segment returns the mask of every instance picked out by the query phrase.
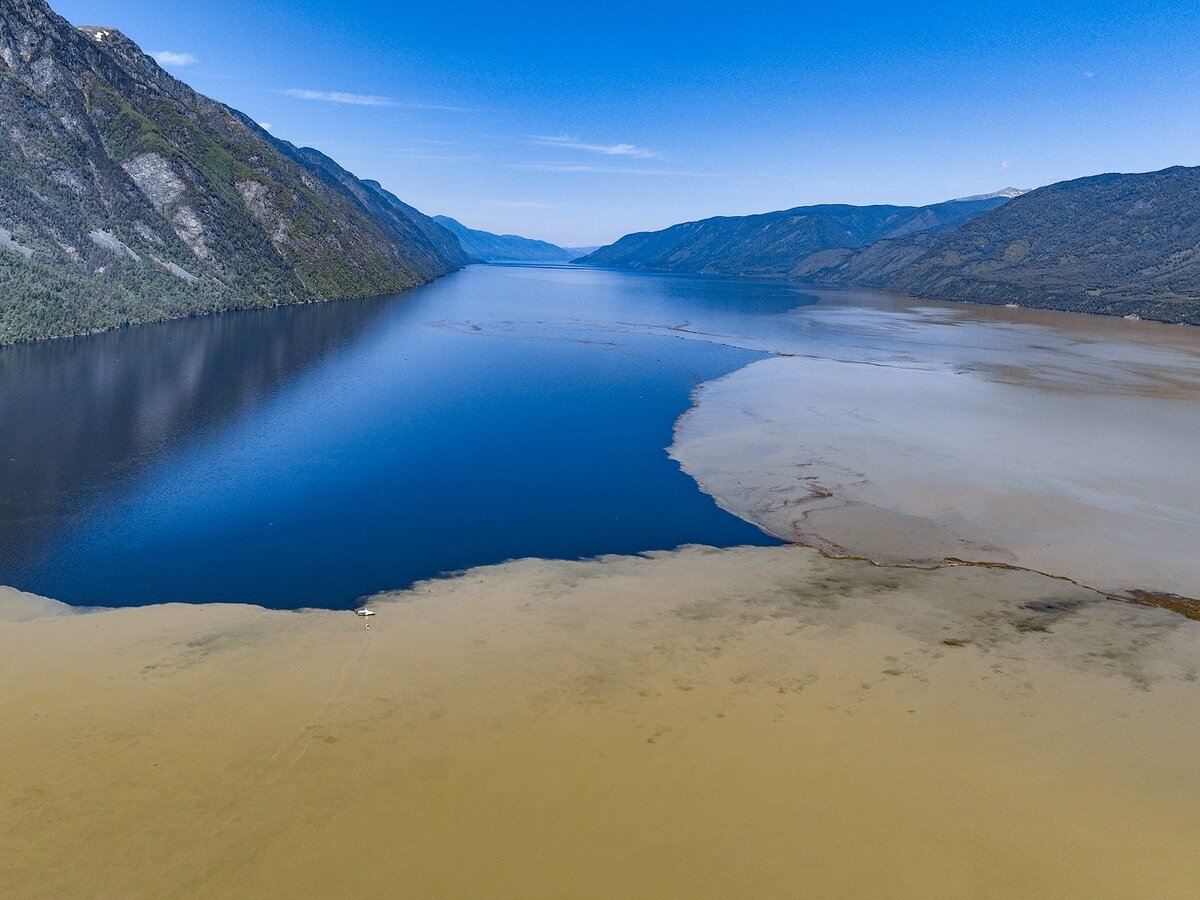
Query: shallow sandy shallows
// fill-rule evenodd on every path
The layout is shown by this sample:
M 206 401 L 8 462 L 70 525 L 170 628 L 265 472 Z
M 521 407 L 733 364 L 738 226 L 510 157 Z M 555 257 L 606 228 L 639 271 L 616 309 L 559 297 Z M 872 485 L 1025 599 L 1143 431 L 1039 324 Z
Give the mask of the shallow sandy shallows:
M 971 307 L 928 306 L 897 311 L 832 308 L 800 310 L 793 325 L 833 328 L 843 319 L 854 346 L 816 342 L 802 355 L 785 355 L 758 362 L 697 389 L 694 407 L 678 421 L 672 455 L 723 507 L 785 539 L 886 563 L 938 564 L 949 558 L 1007 564 L 1066 577 L 1117 595 L 1143 589 L 1200 599 L 1200 469 L 1195 465 L 1200 438 L 1200 330 L 1088 317 Z
M 7 594 L 0 603 L 0 760 L 0 897 L 325 896 L 514 897 L 1000 897 L 1027 896 L 1194 897 L 1199 889 L 1200 776 L 1192 760 L 1200 731 L 1200 625 L 1158 610 L 1116 604 L 1070 584 L 1027 573 L 978 569 L 906 570 L 827 560 L 804 547 L 718 551 L 703 549 L 578 563 L 523 561 L 471 572 L 381 599 L 371 630 L 346 612 L 279 613 L 244 607 L 159 607 L 79 614 Z

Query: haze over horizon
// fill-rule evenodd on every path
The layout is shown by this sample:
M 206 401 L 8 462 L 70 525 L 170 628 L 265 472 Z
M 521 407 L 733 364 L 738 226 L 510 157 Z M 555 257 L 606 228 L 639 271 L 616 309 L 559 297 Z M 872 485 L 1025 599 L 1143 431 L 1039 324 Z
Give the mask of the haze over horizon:
M 205 5 L 168 0 L 150 6 L 129 0 L 59 0 L 54 8 L 74 23 L 116 26 L 193 87 L 253 116 L 282 138 L 326 152 L 361 177 L 375 179 L 424 211 L 449 215 L 474 228 L 521 234 L 569 246 L 609 243 L 622 235 L 715 215 L 738 215 L 816 203 L 929 203 L 1013 186 L 1023 188 L 1109 171 L 1142 171 L 1200 163 L 1194 99 L 1200 88 L 1200 35 L 1193 5 L 1186 2 L 1025 4 L 995 11 L 936 1 L 905 9 L 870 3 L 848 10 L 773 2 L 745 4 L 734 19 L 714 4 L 574 6 L 548 16 L 534 4 L 474 2 L 453 9 L 352 0 L 264 0 L 252 9 L 236 0 L 213 0 Z

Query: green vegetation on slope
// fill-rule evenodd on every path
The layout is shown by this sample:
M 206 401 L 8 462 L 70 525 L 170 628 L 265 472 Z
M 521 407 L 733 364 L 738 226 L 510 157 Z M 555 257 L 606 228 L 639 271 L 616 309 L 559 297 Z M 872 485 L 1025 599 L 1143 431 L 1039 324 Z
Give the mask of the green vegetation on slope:
M 676 225 L 662 231 L 632 234 L 575 261 L 584 265 L 695 273 L 779 277 L 787 276 L 799 261 L 813 253 L 832 248 L 858 247 L 886 237 L 946 230 L 1006 202 L 1007 197 L 990 197 L 973 200 L 951 201 L 926 207 L 826 205 L 803 207 L 751 216 L 720 217 Z
M 571 251 L 548 242 L 510 234 L 498 234 L 470 228 L 452 218 L 440 215 L 433 217 L 435 221 L 456 235 L 466 252 L 481 260 L 499 262 L 567 262 L 575 255 Z
M 1025 306 L 1200 324 L 1200 167 L 1175 167 L 1145 174 L 1108 174 L 1063 182 L 1033 191 L 944 235 L 901 238 L 859 249 L 809 256 L 791 274 L 807 280 L 876 287 L 924 298 Z
M 220 310 L 396 292 L 424 283 L 469 261 L 453 236 L 377 187 L 360 181 L 323 156 L 273 138 L 245 116 L 195 92 L 163 71 L 133 43 L 112 28 L 72 27 L 40 0 L 6 0 L 0 11 L 0 234 L 12 237 L 0 243 L 0 343 L 37 339 Z

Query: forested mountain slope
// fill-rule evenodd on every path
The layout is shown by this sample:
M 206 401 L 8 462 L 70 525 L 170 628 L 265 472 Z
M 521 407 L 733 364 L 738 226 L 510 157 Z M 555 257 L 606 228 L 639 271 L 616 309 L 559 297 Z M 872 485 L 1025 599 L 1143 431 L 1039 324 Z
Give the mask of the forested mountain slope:
M 923 235 L 880 242 L 865 248 L 815 254 L 800 262 L 791 274 L 805 280 L 872 286 L 925 298 L 1027 306 L 1106 314 L 1133 315 L 1165 321 L 1200 324 L 1200 167 L 1175 167 L 1151 173 L 1102 175 L 1063 182 L 1035 190 L 965 224 L 953 232 L 937 236 Z
M 661 271 L 760 276 L 786 276 L 808 255 L 825 249 L 859 247 L 883 238 L 946 230 L 1009 201 L 1007 196 L 993 196 L 979 199 L 951 201 L 924 207 L 825 205 L 802 207 L 757 215 L 734 217 L 719 217 L 676 225 L 661 231 L 631 234 L 576 261 L 580 264 Z
M 569 250 L 548 242 L 510 234 L 497 234 L 468 227 L 450 217 L 439 215 L 434 220 L 457 236 L 465 251 L 474 257 L 484 261 L 539 262 L 568 262 L 574 254 Z
M 73 27 L 40 0 L 5 0 L 0 6 L 0 343 L 57 336 L 236 307 L 254 307 L 402 291 L 443 274 L 467 261 L 456 239 L 385 192 L 354 177 L 314 151 L 301 150 L 270 136 L 245 116 L 199 94 L 169 75 L 121 33 L 108 27 Z

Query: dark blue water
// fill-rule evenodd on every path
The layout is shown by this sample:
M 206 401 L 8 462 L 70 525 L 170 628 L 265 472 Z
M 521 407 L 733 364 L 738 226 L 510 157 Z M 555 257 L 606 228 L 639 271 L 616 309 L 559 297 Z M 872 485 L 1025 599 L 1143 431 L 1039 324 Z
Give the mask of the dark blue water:
M 525 556 L 568 558 L 672 548 L 682 544 L 774 544 L 774 539 L 718 508 L 667 455 L 675 419 L 687 409 L 692 388 L 753 361 L 758 355 L 718 344 L 633 332 L 620 323 L 729 323 L 741 317 L 774 316 L 809 300 L 786 285 L 550 268 L 474 267 L 398 297 L 229 314 L 0 350 L 0 582 L 79 605 L 135 605 L 167 601 L 256 603 L 273 607 L 349 607 L 365 595 L 450 571 Z

